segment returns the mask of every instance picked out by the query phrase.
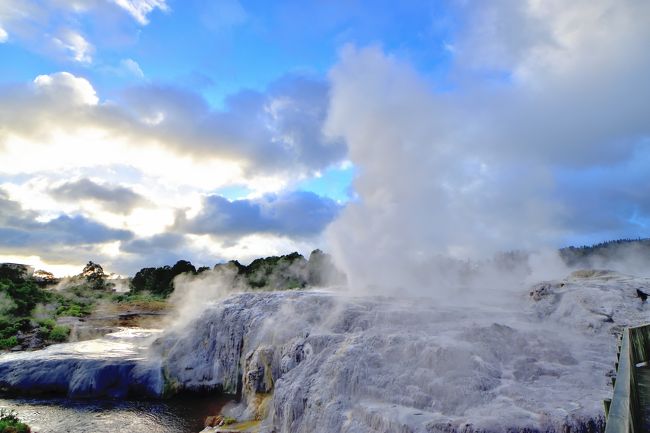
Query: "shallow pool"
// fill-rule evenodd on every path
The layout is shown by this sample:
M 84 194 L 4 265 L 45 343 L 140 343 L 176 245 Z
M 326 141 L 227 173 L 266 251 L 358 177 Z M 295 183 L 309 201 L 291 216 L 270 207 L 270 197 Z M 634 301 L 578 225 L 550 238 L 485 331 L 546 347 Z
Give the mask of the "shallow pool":
M 20 419 L 31 426 L 33 432 L 44 433 L 112 433 L 118 432 L 141 433 L 196 433 L 202 430 L 204 418 L 211 414 L 218 414 L 223 406 L 228 400 L 221 398 L 192 397 L 161 401 L 78 400 L 62 399 L 0 399 L 0 407 L 15 410 Z

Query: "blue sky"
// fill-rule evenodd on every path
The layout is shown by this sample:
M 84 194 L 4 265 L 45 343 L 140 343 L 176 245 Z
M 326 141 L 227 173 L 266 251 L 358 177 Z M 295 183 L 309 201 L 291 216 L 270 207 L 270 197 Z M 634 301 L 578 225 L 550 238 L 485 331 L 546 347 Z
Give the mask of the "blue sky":
M 393 1 L 83 0 L 4 0 L 0 6 L 0 196 L 1 260 L 24 261 L 65 274 L 93 259 L 122 274 L 184 258 L 202 264 L 320 248 L 358 253 L 358 249 L 403 248 L 422 254 L 468 255 L 512 248 L 533 248 L 650 235 L 650 193 L 647 189 L 649 87 L 647 81 L 648 7 L 632 0 L 580 0 L 567 6 L 560 1 Z
M 45 53 L 37 38 L 25 41 L 12 37 L 0 47 L 0 53 L 8 66 L 2 74 L 5 81 L 23 81 L 44 73 L 65 70 L 88 78 L 100 93 L 110 98 L 125 85 L 136 83 L 139 77 L 115 71 L 126 58 L 136 61 L 148 81 L 172 83 L 199 89 L 210 102 L 219 107 L 227 96 L 244 88 L 262 90 L 271 82 L 287 74 L 294 73 L 324 77 L 337 58 L 339 49 L 345 44 L 365 45 L 378 44 L 416 64 L 429 75 L 442 74 L 450 53 L 445 50 L 445 39 L 451 36 L 453 19 L 445 2 L 335 1 L 317 1 L 308 3 L 297 1 L 276 2 L 227 0 L 210 2 L 196 0 L 182 1 L 169 0 L 164 9 L 155 8 L 146 15 L 147 24 L 141 25 L 134 19 L 128 20 L 127 11 L 111 11 L 109 20 L 103 22 L 102 11 L 85 10 L 76 14 L 54 6 L 47 11 L 46 28 L 53 30 L 70 24 L 94 44 L 92 64 L 71 62 L 69 53 Z

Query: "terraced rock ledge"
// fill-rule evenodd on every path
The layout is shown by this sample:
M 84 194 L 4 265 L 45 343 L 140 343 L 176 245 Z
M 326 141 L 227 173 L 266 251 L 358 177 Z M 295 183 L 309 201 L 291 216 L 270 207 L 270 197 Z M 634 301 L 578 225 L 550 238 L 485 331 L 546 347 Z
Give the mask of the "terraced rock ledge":
M 300 291 L 241 293 L 209 305 L 202 314 L 183 328 L 166 331 L 145 350 L 133 352 L 115 362 L 134 365 L 123 370 L 129 381 L 126 394 L 160 396 L 182 392 L 209 392 L 239 395 L 239 404 L 230 405 L 223 414 L 245 424 L 211 427 L 204 431 L 253 431 L 282 433 L 373 432 L 602 432 L 604 428 L 602 400 L 612 394 L 610 386 L 617 332 L 647 318 L 647 305 L 636 297 L 636 289 L 650 289 L 649 280 L 610 272 L 582 272 L 561 280 L 543 283 L 511 296 L 511 304 L 476 305 L 463 301 L 447 306 L 430 299 L 408 299 L 353 297 L 322 291 Z M 20 361 L 0 356 L 0 386 L 13 391 L 25 390 L 31 363 L 37 363 L 36 357 Z M 99 393 L 116 388 L 97 377 L 85 380 L 84 390 Z M 91 364 L 78 363 L 69 379 L 73 384 L 82 370 L 90 377 L 99 370 Z M 72 368 L 64 356 L 52 358 L 62 362 L 48 366 L 52 370 Z M 42 386 L 31 376 L 29 387 Z M 66 392 L 77 389 L 69 384 Z

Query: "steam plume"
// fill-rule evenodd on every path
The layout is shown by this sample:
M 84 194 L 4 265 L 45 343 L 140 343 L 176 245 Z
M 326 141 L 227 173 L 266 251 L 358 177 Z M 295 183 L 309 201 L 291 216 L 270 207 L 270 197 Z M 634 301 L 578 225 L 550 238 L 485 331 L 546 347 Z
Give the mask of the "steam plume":
M 496 2 L 488 8 L 465 9 L 466 26 L 454 43 L 453 77 L 441 84 L 428 82 L 405 62 L 384 53 L 380 47 L 346 47 L 330 75 L 332 86 L 327 132 L 347 140 L 350 157 L 361 173 L 353 185 L 359 196 L 329 228 L 328 239 L 338 265 L 344 267 L 354 287 L 407 287 L 429 292 L 435 287 L 459 285 L 459 278 L 475 260 L 488 260 L 495 252 L 515 250 L 542 251 L 531 263 L 545 263 L 533 270 L 539 277 L 562 264 L 548 251 L 588 235 L 609 238 L 648 230 L 633 222 L 633 213 L 646 205 L 620 191 L 635 187 L 638 176 L 648 178 L 633 161 L 648 154 L 649 125 L 638 114 L 650 112 L 650 62 L 643 46 L 650 40 L 650 5 L 632 1 L 613 2 L 604 0 L 572 2 Z M 593 170 L 623 174 L 608 183 L 594 183 Z M 594 186 L 601 196 L 617 197 L 594 209 Z

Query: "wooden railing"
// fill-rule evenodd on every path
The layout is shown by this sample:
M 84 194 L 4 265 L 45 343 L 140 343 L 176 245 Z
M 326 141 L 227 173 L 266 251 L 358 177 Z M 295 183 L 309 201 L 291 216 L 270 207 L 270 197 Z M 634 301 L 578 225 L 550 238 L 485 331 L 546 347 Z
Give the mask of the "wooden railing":
M 648 361 L 650 361 L 650 324 L 637 327 L 626 328 L 621 337 L 619 349 L 616 376 L 613 380 L 614 389 L 612 400 L 605 400 L 606 428 L 605 433 L 643 433 L 646 427 L 643 420 L 645 412 L 650 410 L 647 406 L 650 401 L 646 396 L 647 381 L 650 377 L 650 373 Z

